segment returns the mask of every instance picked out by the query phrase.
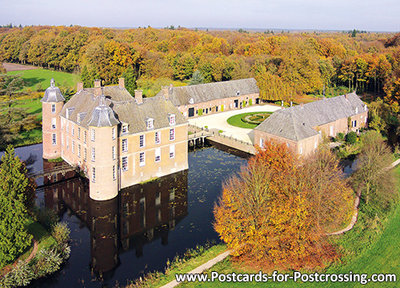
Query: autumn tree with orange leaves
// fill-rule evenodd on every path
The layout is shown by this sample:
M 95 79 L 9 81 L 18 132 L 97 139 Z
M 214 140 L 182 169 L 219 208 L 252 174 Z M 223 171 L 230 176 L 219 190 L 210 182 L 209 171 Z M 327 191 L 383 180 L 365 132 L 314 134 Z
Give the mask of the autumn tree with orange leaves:
M 329 244 L 327 240 L 326 232 L 348 221 L 353 201 L 352 191 L 339 172 L 336 161 L 327 159 L 334 156 L 325 153 L 315 157 L 321 157 L 319 166 L 321 171 L 314 175 L 316 166 L 310 162 L 299 159 L 284 145 L 273 143 L 266 143 L 265 149 L 259 151 L 240 172 L 238 176 L 233 177 L 224 185 L 222 196 L 214 210 L 216 221 L 214 226 L 223 241 L 234 251 L 234 255 L 253 262 L 264 268 L 272 267 L 286 269 L 294 269 L 320 267 L 337 257 L 334 247 Z M 336 219 L 343 219 L 343 222 L 337 223 Z M 322 193 L 331 193 L 327 198 Z M 318 181 L 320 176 L 323 181 Z

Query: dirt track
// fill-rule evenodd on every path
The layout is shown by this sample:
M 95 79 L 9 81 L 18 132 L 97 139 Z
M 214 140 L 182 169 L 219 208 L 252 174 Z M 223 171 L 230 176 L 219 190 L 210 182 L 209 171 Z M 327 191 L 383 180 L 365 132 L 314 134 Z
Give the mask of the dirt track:
M 27 70 L 38 69 L 38 67 L 28 65 L 24 65 L 12 63 L 3 63 L 3 67 L 5 68 L 7 72 L 12 71 L 18 71 Z

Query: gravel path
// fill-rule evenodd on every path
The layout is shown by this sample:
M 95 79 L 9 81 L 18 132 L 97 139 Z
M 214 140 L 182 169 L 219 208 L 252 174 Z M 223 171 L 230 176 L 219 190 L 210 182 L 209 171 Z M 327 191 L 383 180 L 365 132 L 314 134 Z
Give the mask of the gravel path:
M 223 131 L 223 135 L 237 139 L 243 141 L 247 143 L 252 144 L 254 139 L 252 129 L 248 129 L 232 126 L 227 123 L 227 119 L 234 115 L 251 112 L 273 112 L 282 109 L 278 106 L 270 105 L 261 105 L 253 106 L 245 108 L 238 110 L 233 110 L 227 111 L 205 116 L 201 116 L 196 118 L 189 119 L 189 124 L 199 127 L 203 127 L 208 126 L 209 129 L 215 129 Z

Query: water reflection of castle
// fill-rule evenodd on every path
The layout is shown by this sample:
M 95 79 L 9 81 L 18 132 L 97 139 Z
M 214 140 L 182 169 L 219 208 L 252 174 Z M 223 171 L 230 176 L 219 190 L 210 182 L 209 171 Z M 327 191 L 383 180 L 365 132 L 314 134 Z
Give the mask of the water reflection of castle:
M 52 184 L 53 181 L 59 181 L 61 176 L 50 179 L 45 178 L 44 194 L 45 206 L 55 211 L 61 216 L 68 208 L 81 219 L 90 230 L 91 238 L 91 269 L 99 275 L 112 271 L 119 263 L 119 254 L 124 251 L 135 248 L 137 256 L 141 256 L 145 244 L 159 238 L 164 246 L 168 243 L 168 232 L 175 227 L 176 223 L 187 215 L 187 169 L 141 185 L 136 185 L 122 189 L 117 197 L 110 200 L 102 201 L 92 200 L 89 196 L 89 185 L 87 179 L 79 177 Z M 46 162 L 42 165 L 56 165 Z

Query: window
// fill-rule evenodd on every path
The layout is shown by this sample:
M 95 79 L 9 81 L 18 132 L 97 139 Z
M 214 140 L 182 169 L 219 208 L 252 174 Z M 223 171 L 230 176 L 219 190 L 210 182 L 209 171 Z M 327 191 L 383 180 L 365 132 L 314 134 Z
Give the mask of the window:
M 87 139 L 87 131 L 84 131 L 84 142 L 86 145 Z
M 303 154 L 303 149 L 301 145 L 300 144 L 299 153 L 299 154 Z
M 127 152 L 128 150 L 128 139 L 122 139 L 122 152 Z
M 72 151 L 73 155 L 75 152 L 75 147 L 74 149 L 75 145 L 75 141 L 73 140 L 72 139 L 71 149 L 72 147 Z
M 69 130 L 69 121 L 67 121 L 66 124 L 66 131 L 68 134 Z
M 114 126 L 112 129 L 112 139 L 115 140 L 116 136 L 116 129 Z
M 56 138 L 56 134 L 53 133 L 52 136 L 52 144 L 55 145 L 57 144 Z
M 358 114 L 358 107 L 356 107 L 355 110 L 355 114 Z
M 127 156 L 123 156 L 125 157 L 122 157 L 122 170 L 124 171 L 128 171 L 128 160 Z
M 357 121 L 355 120 L 353 121 L 352 122 L 352 127 L 357 127 Z
M 78 156 L 80 159 L 81 155 L 81 146 L 82 145 L 78 144 Z
M 88 160 L 87 159 L 87 150 L 88 149 L 84 148 L 84 161 Z
M 160 144 L 161 141 L 160 136 L 160 131 L 156 131 L 158 132 L 155 132 L 155 144 Z
M 95 182 L 96 178 L 95 180 L 95 167 L 92 167 L 92 182 Z
M 91 141 L 95 141 L 95 130 L 93 129 L 91 129 Z
M 64 134 L 61 134 L 61 145 L 64 146 Z
M 171 129 L 170 130 L 170 138 L 169 136 L 170 140 L 171 141 L 175 140 L 175 129 L 173 128 Z
M 140 148 L 145 147 L 145 135 L 140 135 L 139 144 Z
M 146 121 L 146 125 L 147 129 L 153 129 L 154 127 L 154 119 L 152 118 L 148 118 Z
M 139 157 L 139 164 L 140 166 L 144 166 L 145 164 L 145 152 L 140 152 Z
M 112 146 L 112 159 L 115 160 L 116 158 L 116 156 L 115 149 L 116 151 L 115 147 L 116 146 Z
M 161 160 L 161 150 L 160 148 L 156 148 L 155 151 L 155 162 L 160 162 Z
M 127 124 L 123 124 L 122 127 L 122 134 L 124 134 L 128 132 L 128 125 Z
M 175 157 L 175 145 L 170 145 L 170 149 L 169 156 L 171 159 Z
M 52 129 L 56 129 L 56 118 L 52 118 L 52 119 L 51 123 L 52 121 L 51 126 Z
M 156 193 L 155 205 L 160 205 L 161 203 L 161 194 L 158 190 Z
M 91 156 L 91 160 L 94 161 L 95 161 L 95 149 L 96 148 L 92 147 L 92 149 L 91 153 L 92 151 Z
M 70 138 L 66 137 L 66 143 L 67 151 L 69 148 L 69 139 Z
M 317 141 L 315 141 L 314 144 L 314 149 L 318 148 L 317 147 Z
M 81 130 L 79 126 L 78 129 L 78 133 L 77 137 L 80 141 L 80 134 Z
M 168 118 L 169 118 L 169 124 L 171 125 L 175 125 L 176 121 L 175 123 L 175 114 L 170 114 Z
M 115 182 L 116 178 L 116 168 L 114 164 L 113 166 L 113 179 Z
M 74 126 L 72 126 L 72 136 L 74 136 Z
M 264 146 L 264 139 L 262 138 L 260 138 L 260 147 L 263 148 Z
M 56 112 L 56 106 L 57 105 L 53 104 L 51 106 L 51 112 L 54 113 Z

